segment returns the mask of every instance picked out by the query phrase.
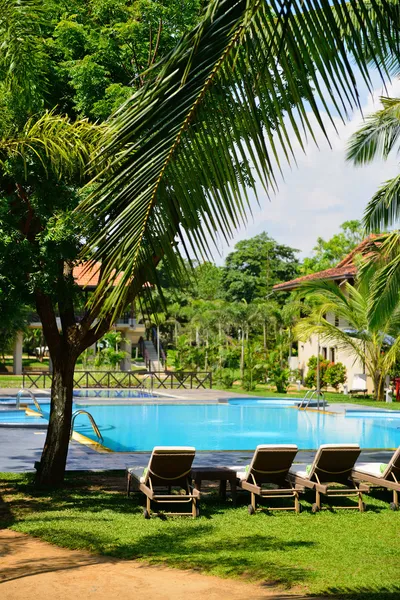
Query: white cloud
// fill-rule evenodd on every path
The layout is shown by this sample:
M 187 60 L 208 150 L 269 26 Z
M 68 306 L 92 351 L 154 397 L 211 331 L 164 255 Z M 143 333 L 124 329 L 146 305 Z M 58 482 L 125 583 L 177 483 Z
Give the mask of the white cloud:
M 297 166 L 284 168 L 284 181 L 280 182 L 278 193 L 268 200 L 260 185 L 258 189 L 260 208 L 252 196 L 253 219 L 250 217 L 247 227 L 243 227 L 238 231 L 229 247 L 222 243 L 219 248 L 223 256 L 230 252 L 237 241 L 253 236 L 265 231 L 279 242 L 298 248 L 303 256 L 310 254 L 318 236 L 328 238 L 338 231 L 340 224 L 349 219 L 360 219 L 368 201 L 381 183 L 397 174 L 399 168 L 396 156 L 391 157 L 385 162 L 378 159 L 368 166 L 356 168 L 345 161 L 346 145 L 351 134 L 359 128 L 364 119 L 358 111 L 345 126 L 339 119 L 335 119 L 338 134 L 326 117 L 325 121 L 331 147 L 316 124 L 314 128 L 319 149 L 312 141 L 308 144 L 305 155 L 299 150 L 296 154 Z M 362 108 L 365 116 L 379 108 L 379 95 L 386 94 L 381 87 L 366 98 Z M 393 96 L 400 95 L 400 80 L 388 86 L 387 94 Z

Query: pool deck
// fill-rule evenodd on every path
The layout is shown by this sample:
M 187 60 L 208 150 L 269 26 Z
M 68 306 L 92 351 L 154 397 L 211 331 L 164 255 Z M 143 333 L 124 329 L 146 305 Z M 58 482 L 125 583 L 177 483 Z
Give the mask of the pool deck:
M 0 471 L 17 473 L 34 471 L 34 462 L 39 461 L 46 436 L 46 431 L 18 427 L 0 428 Z M 70 444 L 67 463 L 67 470 L 124 470 L 128 467 L 146 466 L 150 456 L 149 452 L 120 453 L 116 452 L 100 453 L 85 445 L 72 441 Z M 217 451 L 213 452 L 197 452 L 194 466 L 222 466 L 247 465 L 250 461 L 253 452 L 239 451 L 228 451 L 222 452 Z M 360 460 L 367 461 L 373 461 L 388 462 L 393 453 L 392 451 L 380 451 L 373 450 L 362 452 Z M 312 462 L 315 451 L 299 451 L 295 462 L 308 464 Z

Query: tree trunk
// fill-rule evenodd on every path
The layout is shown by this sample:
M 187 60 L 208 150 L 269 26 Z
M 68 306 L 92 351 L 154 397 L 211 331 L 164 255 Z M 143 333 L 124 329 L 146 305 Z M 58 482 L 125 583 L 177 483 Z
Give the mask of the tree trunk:
M 51 409 L 47 435 L 41 459 L 36 476 L 36 483 L 44 485 L 60 485 L 64 479 L 71 427 L 73 392 L 73 379 L 76 359 L 67 352 L 60 351 L 58 358 L 53 361 L 53 372 L 51 392 Z
M 266 324 L 267 323 L 263 322 L 263 340 L 264 350 L 268 349 L 267 348 L 267 333 Z
M 376 373 L 374 376 L 374 389 L 375 399 L 378 401 L 384 401 L 385 397 L 384 386 L 385 388 L 385 381 L 383 377 L 382 378 L 380 373 Z

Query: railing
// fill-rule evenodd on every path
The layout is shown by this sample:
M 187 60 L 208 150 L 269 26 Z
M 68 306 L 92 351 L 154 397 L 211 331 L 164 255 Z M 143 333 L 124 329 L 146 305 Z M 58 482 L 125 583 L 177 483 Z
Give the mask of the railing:
M 74 377 L 74 388 L 78 389 L 95 388 L 117 388 L 146 389 L 150 390 L 157 389 L 177 389 L 181 388 L 186 389 L 205 389 L 212 388 L 212 372 L 177 372 L 173 371 L 149 372 L 138 375 L 137 372 L 129 371 L 76 371 Z M 51 388 L 52 376 L 51 372 L 42 372 L 38 373 L 23 373 L 23 388 L 28 389 L 37 388 Z
M 22 387 L 17 394 L 16 399 L 16 407 L 18 411 L 20 408 L 20 402 L 22 397 L 24 393 L 28 394 L 32 400 L 38 412 L 43 415 L 43 412 L 41 407 L 36 398 L 34 393 L 29 389 Z
M 314 389 L 316 390 L 308 390 L 305 395 L 304 397 L 298 405 L 298 409 L 302 409 L 305 410 L 309 407 L 311 400 L 315 397 L 313 396 L 317 396 L 317 408 L 319 411 L 320 405 L 320 399 L 322 396 L 322 408 L 325 409 L 325 398 L 323 392 L 320 390 Z
M 72 416 L 71 425 L 70 438 L 72 438 L 73 433 L 73 429 L 75 420 L 78 415 L 83 414 L 87 415 L 92 426 L 94 432 L 97 437 L 103 442 L 103 438 L 101 433 L 93 417 L 88 411 L 81 409 L 79 409 L 74 412 Z

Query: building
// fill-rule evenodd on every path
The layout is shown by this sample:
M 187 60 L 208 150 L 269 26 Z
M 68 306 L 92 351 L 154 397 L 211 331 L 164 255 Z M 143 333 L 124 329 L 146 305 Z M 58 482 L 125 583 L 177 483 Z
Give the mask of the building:
M 126 352 L 126 356 L 121 363 L 121 370 L 130 370 L 131 366 L 131 359 L 132 347 L 137 347 L 140 338 L 145 336 L 145 324 L 137 322 L 133 309 L 125 314 L 113 324 L 113 328 L 121 332 L 123 339 L 121 346 L 121 350 Z M 98 284 L 99 274 L 99 268 L 95 265 L 90 268 L 83 264 L 74 267 L 73 274 L 76 284 L 83 289 L 86 294 L 92 293 Z M 23 334 L 21 331 L 16 337 L 13 352 L 13 374 L 22 374 Z M 37 314 L 31 314 L 27 327 L 31 329 L 37 328 L 41 329 L 42 325 Z M 61 323 L 59 325 L 61 329 Z
M 320 355 L 332 362 L 340 362 L 345 365 L 347 373 L 347 387 L 351 390 L 355 376 L 366 373 L 363 363 L 352 354 L 322 341 L 319 347 L 318 335 L 312 335 L 306 342 L 298 342 L 298 356 L 291 359 L 290 369 L 299 369 L 303 379 L 307 373 L 307 364 L 310 357 L 318 355 L 318 345 Z M 328 280 L 335 281 L 339 287 L 346 282 L 353 284 L 357 273 L 356 256 L 365 256 L 370 251 L 370 242 L 377 236 L 371 235 L 364 240 L 335 267 L 315 273 L 299 277 L 293 280 L 275 285 L 273 289 L 277 291 L 293 291 L 305 282 L 315 280 Z M 344 329 L 349 325 L 333 314 L 327 314 L 325 318 L 331 323 Z M 368 394 L 373 392 L 373 383 L 371 378 L 366 376 Z

